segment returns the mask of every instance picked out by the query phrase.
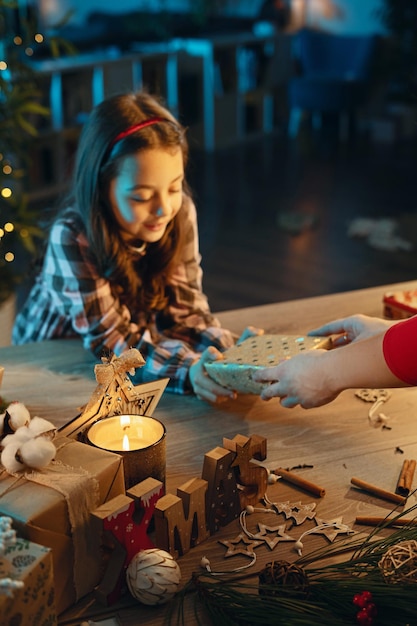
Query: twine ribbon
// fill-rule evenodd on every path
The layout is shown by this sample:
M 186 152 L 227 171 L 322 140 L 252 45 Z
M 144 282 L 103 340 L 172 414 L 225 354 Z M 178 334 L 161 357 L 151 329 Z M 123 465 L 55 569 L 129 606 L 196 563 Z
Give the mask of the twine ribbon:
M 96 379 L 99 384 L 105 385 L 109 385 L 114 378 L 116 374 L 122 374 L 126 372 L 132 372 L 133 375 L 135 369 L 144 365 L 145 361 L 137 348 L 132 348 L 118 357 L 113 357 L 110 361 L 95 365 L 94 370 Z

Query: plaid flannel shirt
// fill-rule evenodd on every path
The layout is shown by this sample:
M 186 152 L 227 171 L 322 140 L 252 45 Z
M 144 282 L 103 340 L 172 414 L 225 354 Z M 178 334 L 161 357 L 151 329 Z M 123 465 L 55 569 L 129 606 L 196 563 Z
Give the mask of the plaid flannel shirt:
M 169 297 L 168 307 L 161 312 L 140 311 L 132 314 L 112 290 L 109 282 L 99 274 L 90 254 L 81 221 L 76 211 L 71 211 L 57 220 L 52 227 L 42 269 L 22 309 L 16 317 L 12 338 L 14 344 L 68 337 L 81 336 L 84 347 L 99 356 L 110 351 L 119 355 L 131 347 L 138 347 L 147 362 L 136 371 L 135 382 L 144 382 L 166 377 L 170 379 L 167 389 L 179 393 L 190 391 L 188 372 L 190 366 L 208 346 L 214 346 L 222 351 L 232 345 L 236 338 L 227 330 L 221 328 L 217 319 L 211 314 L 206 297 L 202 291 L 201 257 L 199 252 L 196 209 L 191 199 L 187 199 L 182 210 L 186 212 L 186 242 L 181 261 L 170 280 L 167 290 Z

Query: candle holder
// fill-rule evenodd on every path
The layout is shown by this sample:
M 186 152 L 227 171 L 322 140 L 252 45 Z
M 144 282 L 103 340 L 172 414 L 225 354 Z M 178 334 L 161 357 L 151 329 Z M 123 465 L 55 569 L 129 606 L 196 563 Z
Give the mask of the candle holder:
M 165 485 L 166 459 L 166 427 L 158 420 L 150 416 L 122 414 L 103 418 L 98 420 L 91 425 L 86 434 L 87 442 L 91 445 L 107 451 L 114 452 L 122 456 L 123 460 L 126 490 L 149 477 L 159 480 Z

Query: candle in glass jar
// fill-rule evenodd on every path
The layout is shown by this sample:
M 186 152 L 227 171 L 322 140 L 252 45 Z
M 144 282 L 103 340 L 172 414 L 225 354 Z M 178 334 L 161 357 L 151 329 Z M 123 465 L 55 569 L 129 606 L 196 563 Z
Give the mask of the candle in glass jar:
M 87 435 L 88 442 L 97 447 L 123 455 L 126 489 L 150 476 L 165 483 L 165 437 L 166 431 L 164 425 L 158 420 L 151 417 L 135 415 L 119 415 L 100 419 L 89 428 Z
M 152 418 L 142 416 L 130 415 L 123 415 L 110 417 L 98 421 L 88 430 L 88 439 L 95 445 L 104 449 L 118 452 L 123 451 L 142 449 L 154 444 L 164 435 L 164 428 L 162 423 Z

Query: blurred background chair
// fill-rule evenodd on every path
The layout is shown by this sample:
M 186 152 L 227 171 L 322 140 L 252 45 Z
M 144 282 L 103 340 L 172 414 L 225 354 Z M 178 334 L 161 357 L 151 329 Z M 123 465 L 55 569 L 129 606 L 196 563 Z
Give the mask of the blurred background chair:
M 288 132 L 291 137 L 295 137 L 298 133 L 303 116 L 307 113 L 311 114 L 314 128 L 321 128 L 324 115 L 332 113 L 337 116 L 341 134 L 346 135 L 352 128 L 358 108 L 366 102 L 371 74 L 372 60 L 376 45 L 376 35 L 343 35 L 307 29 L 301 29 L 294 40 L 294 54 L 297 74 L 290 79 L 288 87 L 289 121 Z

